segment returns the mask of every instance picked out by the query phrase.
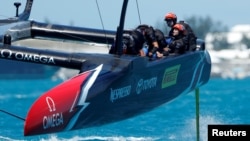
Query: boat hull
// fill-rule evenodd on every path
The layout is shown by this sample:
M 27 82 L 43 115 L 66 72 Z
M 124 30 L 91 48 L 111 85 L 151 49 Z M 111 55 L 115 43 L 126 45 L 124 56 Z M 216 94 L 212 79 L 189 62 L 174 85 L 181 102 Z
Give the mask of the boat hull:
M 190 52 L 183 55 L 170 57 L 159 60 L 149 61 L 145 58 L 139 57 L 131 57 L 123 56 L 114 62 L 110 62 L 102 64 L 92 70 L 86 71 L 47 92 L 43 95 L 34 103 L 29 112 L 26 118 L 24 136 L 72 130 L 98 126 L 130 118 L 137 115 L 150 111 L 157 107 L 170 101 L 183 94 L 186 94 L 207 83 L 210 77 L 211 67 L 211 60 L 208 51 L 196 51 L 194 52 Z M 51 103 L 55 107 L 54 111 L 50 111 Z M 43 120 L 49 116 L 46 115 L 51 115 L 50 122 L 47 120 Z M 54 102 L 48 102 L 48 98 L 52 100 Z M 37 112 L 38 108 L 41 112 Z M 70 110 L 74 109 L 74 113 Z

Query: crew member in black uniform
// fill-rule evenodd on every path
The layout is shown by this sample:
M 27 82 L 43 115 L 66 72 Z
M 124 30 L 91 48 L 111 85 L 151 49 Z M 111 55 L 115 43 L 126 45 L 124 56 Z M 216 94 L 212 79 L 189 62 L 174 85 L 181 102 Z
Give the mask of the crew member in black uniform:
M 125 31 L 124 31 L 122 40 L 123 44 L 123 54 L 128 54 L 132 55 L 145 56 L 144 52 L 142 50 L 143 45 L 145 41 L 144 38 L 144 37 L 141 32 L 140 32 L 136 30 L 127 30 Z M 110 50 L 109 51 L 110 54 L 115 54 L 115 41 L 113 45 L 112 45 Z
M 158 29 L 155 29 L 151 26 L 144 24 L 143 25 L 139 25 L 136 29 L 132 30 L 125 30 L 123 36 L 123 53 L 126 54 L 143 56 L 147 56 L 151 58 L 153 57 L 158 58 L 157 55 L 158 52 L 163 53 L 163 48 L 167 47 L 167 44 L 163 32 Z M 110 54 L 114 54 L 114 44 L 109 51 Z M 168 54 L 163 54 L 166 55 Z
M 185 53 L 186 49 L 187 49 L 187 45 L 188 45 L 186 40 L 183 38 L 186 36 L 185 33 L 185 27 L 181 24 L 178 23 L 173 26 L 173 31 L 170 43 L 169 42 L 168 48 L 165 48 L 164 51 L 170 53 L 181 54 Z
M 195 34 L 190 26 L 190 25 L 183 21 L 179 21 L 178 23 L 183 25 L 185 29 L 185 33 L 184 31 L 185 36 L 183 37 L 186 41 L 188 44 L 187 49 L 185 50 L 190 51 L 195 51 L 196 49 L 196 42 L 197 38 Z M 171 28 L 169 32 L 169 37 L 173 36 L 173 28 L 176 23 L 177 25 L 177 18 L 176 14 L 175 14 L 171 12 L 166 14 L 164 19 L 169 27 Z
M 152 57 L 154 56 L 158 58 L 157 53 L 158 52 L 162 53 L 164 48 L 167 47 L 167 43 L 166 42 L 165 37 L 162 31 L 158 29 L 155 29 L 151 26 L 144 24 L 142 25 L 140 25 L 135 29 L 141 32 L 144 36 L 146 45 L 148 46 L 147 56 Z M 165 55 L 167 55 L 166 53 Z

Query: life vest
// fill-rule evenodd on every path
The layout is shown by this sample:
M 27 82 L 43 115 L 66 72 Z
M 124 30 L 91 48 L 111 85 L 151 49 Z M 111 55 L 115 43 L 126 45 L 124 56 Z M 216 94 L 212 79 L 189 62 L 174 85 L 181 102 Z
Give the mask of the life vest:
M 179 21 L 179 23 L 183 25 L 185 28 L 185 33 L 184 33 L 187 37 L 188 45 L 187 49 L 188 51 L 192 51 L 196 50 L 196 42 L 197 38 L 191 27 L 188 25 L 190 24 L 188 24 L 183 21 Z

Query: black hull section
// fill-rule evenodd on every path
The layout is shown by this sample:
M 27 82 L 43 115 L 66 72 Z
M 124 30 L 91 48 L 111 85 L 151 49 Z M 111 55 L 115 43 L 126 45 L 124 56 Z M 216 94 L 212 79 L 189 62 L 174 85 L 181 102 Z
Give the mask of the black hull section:
M 118 73 L 111 72 L 105 73 L 97 79 L 90 91 L 86 101 L 90 104 L 81 114 L 73 129 L 87 128 L 88 127 L 97 126 L 129 118 L 139 114 L 147 112 L 161 105 L 170 101 L 183 94 L 186 94 L 207 83 L 210 77 L 211 63 L 209 54 L 205 51 L 198 51 L 196 52 L 191 52 L 181 56 L 177 56 L 149 63 L 144 62 L 143 59 L 134 60 L 126 69 Z
M 81 69 L 81 73 L 57 86 L 45 93 L 32 105 L 25 122 L 25 130 L 24 135 L 26 136 L 58 132 L 93 127 L 120 121 L 152 110 L 175 99 L 179 96 L 188 93 L 205 84 L 209 81 L 211 69 L 211 61 L 208 51 L 196 51 L 194 52 L 188 52 L 182 55 L 172 56 L 150 62 L 147 57 L 128 56 L 126 55 L 118 56 L 106 55 L 98 56 L 85 54 L 86 60 L 83 64 Z M 45 119 L 43 120 L 33 120 L 35 119 Z M 40 112 L 36 112 L 39 108 Z

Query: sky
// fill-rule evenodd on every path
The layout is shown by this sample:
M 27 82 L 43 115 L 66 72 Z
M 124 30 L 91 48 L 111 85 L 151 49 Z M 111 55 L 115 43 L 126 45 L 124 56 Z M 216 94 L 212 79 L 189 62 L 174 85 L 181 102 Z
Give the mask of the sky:
M 129 0 L 125 28 L 133 28 L 140 24 L 147 24 L 155 26 L 159 23 L 163 22 L 164 17 L 167 12 L 174 12 L 178 16 L 178 20 L 185 20 L 185 18 L 192 16 L 205 17 L 210 16 L 214 21 L 219 22 L 230 28 L 236 25 L 243 24 L 250 24 L 250 19 L 248 15 L 250 2 L 249 0 L 241 0 L 237 1 L 233 0 L 173 0 L 170 1 L 166 0 Z M 34 0 L 30 19 L 37 21 L 44 22 L 47 18 L 51 23 L 60 24 L 72 25 L 76 26 L 112 30 L 116 30 L 119 20 L 122 2 L 122 0 Z M 19 9 L 19 12 L 22 12 L 25 6 L 26 0 L 1 0 L 0 9 L 0 18 L 2 19 L 16 15 L 15 14 L 15 8 L 12 4 L 17 1 L 23 3 Z M 139 11 L 138 11 L 136 3 L 138 3 Z M 100 17 L 98 7 L 100 11 L 102 19 Z

